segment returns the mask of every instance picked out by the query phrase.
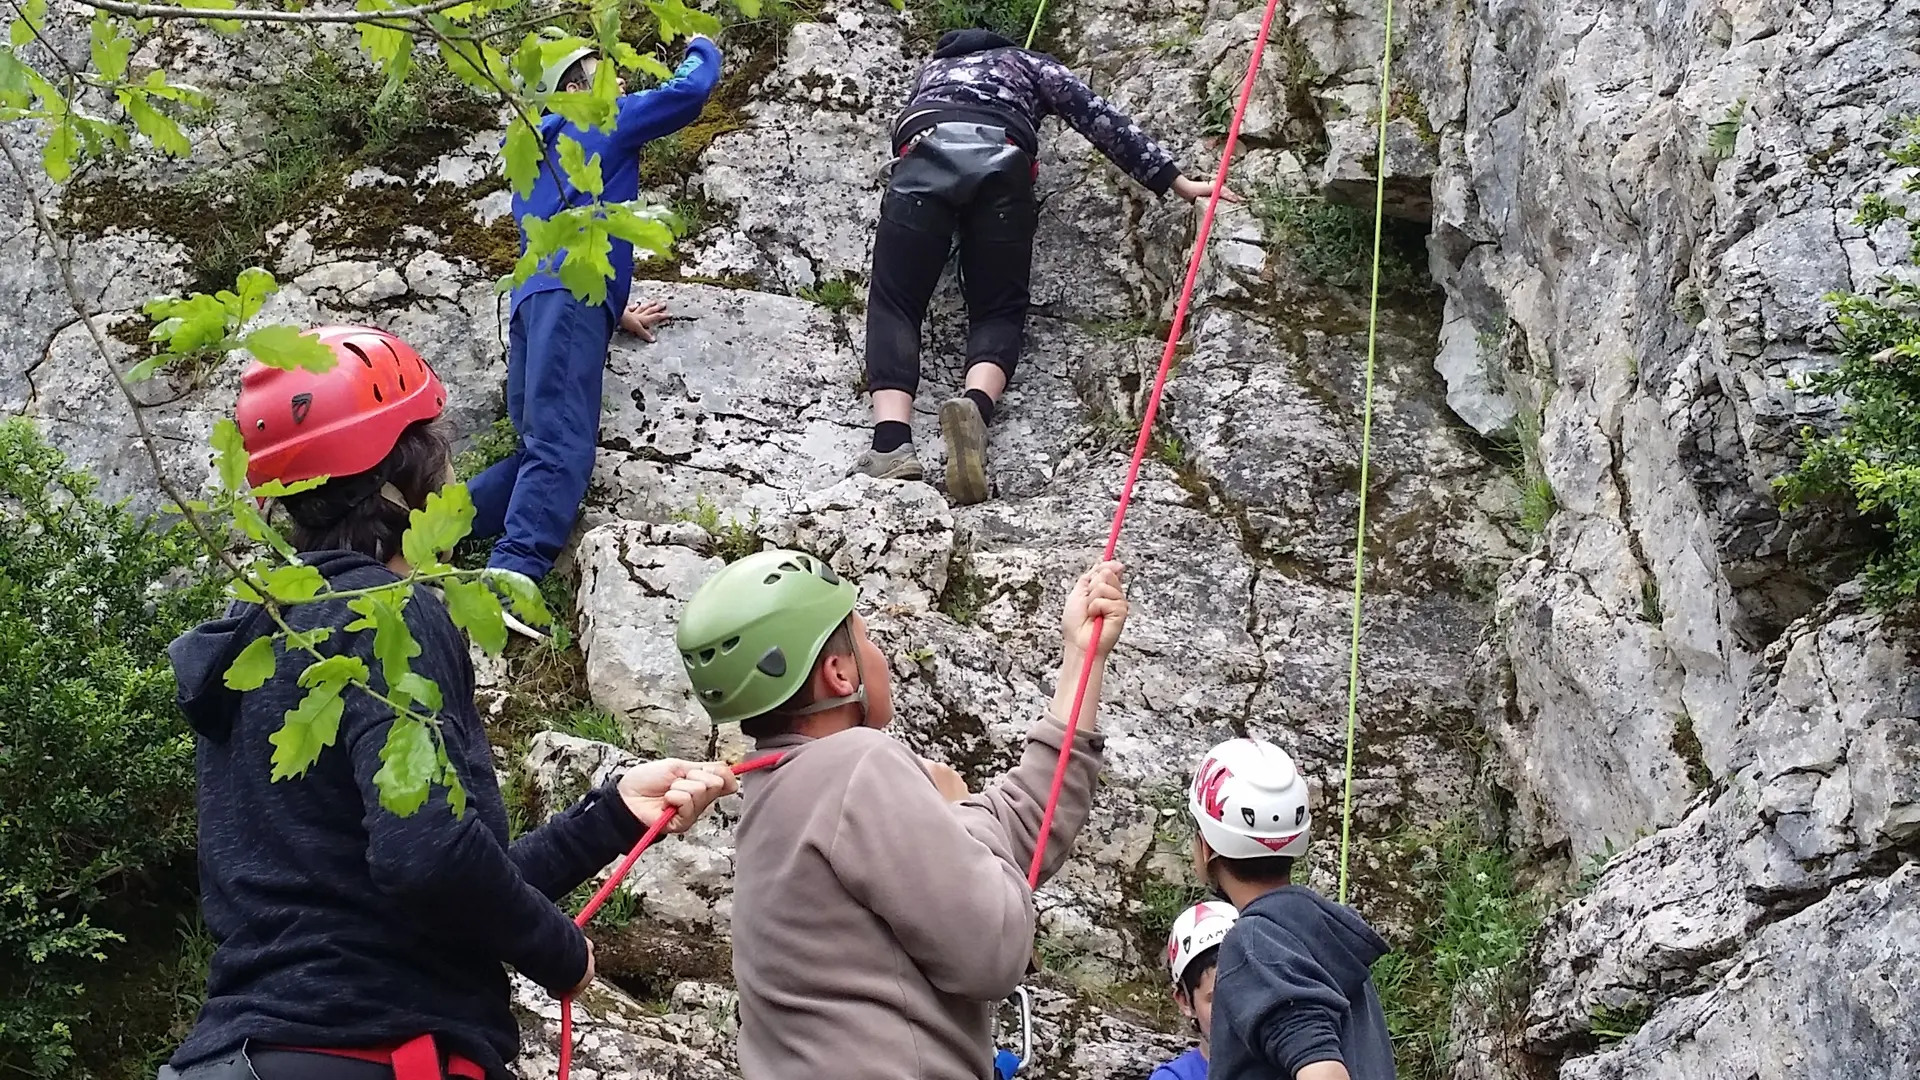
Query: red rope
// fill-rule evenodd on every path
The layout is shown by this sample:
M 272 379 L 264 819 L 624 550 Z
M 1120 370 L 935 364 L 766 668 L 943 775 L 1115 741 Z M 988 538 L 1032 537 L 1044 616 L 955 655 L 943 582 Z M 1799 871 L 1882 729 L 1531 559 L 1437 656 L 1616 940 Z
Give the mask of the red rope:
M 1149 448 L 1154 423 L 1188 313 L 1202 260 L 1233 155 L 1279 0 L 1268 0 L 1228 132 L 1182 288 L 1105 547 L 1103 559 L 1112 560 L 1141 466 Z M 1096 649 L 1089 647 L 1080 672 L 1067 727 L 1067 736 L 1056 766 L 1028 876 L 1029 888 L 1037 888 L 1050 834 L 1072 752 L 1073 741 L 1095 661 Z M 1092 643 L 1097 644 L 1105 620 L 1096 618 L 1092 630 Z
M 676 815 L 677 811 L 660 815 L 627 854 L 606 881 L 574 918 L 575 925 L 584 928 L 624 879 L 640 857 L 658 838 Z M 560 1039 L 558 1073 L 559 1080 L 569 1080 L 572 1052 L 572 994 L 561 997 Z M 731 770 L 736 776 L 773 766 L 782 758 L 782 754 L 770 754 L 731 766 Z
M 1138 475 L 1151 441 L 1153 426 L 1187 317 L 1202 260 L 1274 18 L 1279 0 L 1268 0 L 1200 225 L 1193 251 L 1105 547 L 1103 559 L 1113 559 Z M 1097 650 L 1089 647 L 1081 669 L 1067 726 L 1068 731 L 1052 780 L 1028 877 L 1030 887 L 1037 887 L 1051 829 L 1056 812 Z M 629 872 L 636 861 L 659 836 L 673 815 L 663 815 L 643 836 L 574 920 L 583 928 Z M 569 1080 L 572 1045 L 572 996 L 562 997 L 558 1080 Z M 772 766 L 781 755 L 769 755 L 732 767 L 736 775 Z M 1091 643 L 1097 645 L 1105 619 L 1095 618 Z

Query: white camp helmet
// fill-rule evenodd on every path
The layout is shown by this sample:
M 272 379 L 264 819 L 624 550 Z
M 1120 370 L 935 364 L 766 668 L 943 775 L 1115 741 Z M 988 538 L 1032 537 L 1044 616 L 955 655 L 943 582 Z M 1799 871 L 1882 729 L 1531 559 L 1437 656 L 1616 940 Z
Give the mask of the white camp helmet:
M 1195 957 L 1220 944 L 1238 917 L 1238 912 L 1232 905 L 1217 901 L 1206 901 L 1190 907 L 1175 920 L 1167 945 L 1167 956 L 1172 980 L 1177 985 L 1188 966 Z
M 1219 856 L 1234 859 L 1305 855 L 1311 822 L 1308 785 L 1287 752 L 1264 740 L 1240 738 L 1221 743 L 1208 752 L 1196 772 L 1189 793 L 1188 808 L 1208 846 Z

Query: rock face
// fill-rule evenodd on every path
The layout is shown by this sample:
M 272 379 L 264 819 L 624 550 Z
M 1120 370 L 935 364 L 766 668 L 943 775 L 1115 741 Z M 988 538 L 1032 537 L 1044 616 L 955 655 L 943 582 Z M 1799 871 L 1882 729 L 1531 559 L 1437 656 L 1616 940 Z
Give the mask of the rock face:
M 1505 841 L 1538 867 L 1612 859 L 1585 894 L 1555 909 L 1534 943 L 1515 1015 L 1460 1000 L 1455 1077 L 1656 1080 L 1915 1075 L 1916 835 L 1920 833 L 1920 693 L 1907 632 L 1860 607 L 1850 537 L 1833 524 L 1782 519 L 1770 496 L 1804 425 L 1831 423 L 1835 404 L 1793 391 L 1789 379 L 1827 363 L 1834 343 L 1821 295 L 1865 283 L 1906 255 L 1905 237 L 1851 224 L 1859 196 L 1881 188 L 1890 117 L 1920 109 L 1917 0 L 1694 4 L 1428 1 L 1399 5 L 1386 183 L 1389 216 L 1428 227 L 1436 292 L 1388 295 L 1374 337 L 1352 900 L 1402 943 L 1411 927 L 1403 831 L 1494 810 Z M 899 738 L 981 786 L 998 776 L 1055 689 L 1064 590 L 1106 542 L 1196 224 L 1191 208 L 1144 193 L 1058 124 L 1047 132 L 1029 348 L 990 435 L 992 502 L 949 506 L 934 415 L 963 382 L 963 312 L 948 281 L 930 318 L 916 438 L 932 484 L 845 476 L 866 435 L 861 311 L 820 286 L 864 282 L 890 124 L 928 37 L 917 14 L 850 0 L 794 27 L 777 49 L 729 51 L 752 85 L 677 186 L 708 221 L 635 292 L 667 301 L 676 318 L 652 345 L 619 336 L 609 358 L 597 465 L 571 566 L 585 694 L 621 724 L 622 749 L 543 731 L 510 766 L 552 802 L 644 755 L 739 755 L 738 733 L 714 730 L 689 694 L 671 636 L 681 604 L 725 560 L 769 544 L 808 548 L 853 580 L 894 678 Z M 1286 232 L 1266 196 L 1314 192 L 1371 204 L 1382 5 L 1287 2 L 1255 83 L 1232 184 L 1252 200 L 1221 212 L 1121 540 L 1134 606 L 1103 699 L 1107 780 L 1073 862 L 1040 893 L 1039 1076 L 1138 1078 L 1186 1039 L 1166 1009 L 1159 936 L 1188 885 L 1178 807 L 1188 768 L 1213 740 L 1252 731 L 1293 751 L 1328 809 L 1344 787 L 1349 634 L 1369 330 L 1366 295 L 1317 283 L 1307 258 L 1340 238 Z M 263 319 L 375 322 L 417 345 L 451 387 L 453 423 L 470 434 L 500 415 L 506 329 L 493 282 L 506 203 L 490 161 L 497 133 L 476 129 L 413 158 L 357 162 L 332 191 L 265 233 L 264 258 L 284 284 Z M 633 921 L 599 933 L 604 980 L 581 1004 L 580 1076 L 732 1078 L 731 799 L 687 837 L 660 845 L 628 879 Z M 1239 5 L 1081 0 L 1048 15 L 1056 50 L 1198 173 L 1209 170 L 1262 13 Z M 0 239 L 0 409 L 33 416 L 114 494 L 158 506 L 145 453 L 33 230 L 17 224 Z M 80 232 L 75 266 L 118 364 L 133 361 L 140 302 L 192 280 L 192 242 L 132 207 L 123 222 L 88 216 L 85 179 L 48 197 Z M 170 374 L 138 389 L 167 475 L 191 487 L 205 474 L 205 436 L 238 385 L 234 366 Z M 306 45 L 264 28 L 234 41 L 184 32 L 171 62 L 202 83 L 264 79 Z M 551 1072 L 558 1003 L 516 982 L 528 1076 Z M 1308 880 L 1332 888 L 1336 844 L 1314 847 Z M 216 118 L 244 158 L 258 117 Z M 512 679 L 489 668 L 494 715 L 511 716 Z M 138 192 L 177 180 L 166 169 L 130 166 Z

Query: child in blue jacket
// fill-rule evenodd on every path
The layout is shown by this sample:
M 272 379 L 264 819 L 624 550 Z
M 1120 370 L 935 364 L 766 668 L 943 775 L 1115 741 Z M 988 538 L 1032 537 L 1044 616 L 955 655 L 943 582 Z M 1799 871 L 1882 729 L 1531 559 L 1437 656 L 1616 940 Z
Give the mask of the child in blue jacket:
M 500 535 L 488 565 L 517 571 L 537 580 L 546 575 L 567 540 L 593 469 L 600 420 L 603 365 L 615 325 L 648 328 L 644 314 L 627 311 L 634 261 L 632 244 L 615 236 L 608 256 L 615 272 L 603 304 L 592 307 L 572 296 L 556 274 L 564 252 L 512 291 L 506 398 L 509 418 L 520 437 L 521 448 L 468 484 L 475 505 L 474 536 Z M 582 129 L 554 112 L 541 116 L 540 133 L 550 152 L 563 134 L 577 141 L 587 159 L 599 155 L 604 186 L 601 202 L 624 202 L 638 197 L 641 150 L 647 142 L 682 128 L 697 118 L 719 79 L 722 55 L 713 41 L 699 35 L 690 39 L 683 63 L 668 81 L 647 91 L 619 96 L 612 130 Z M 544 166 L 530 194 L 514 196 L 512 208 L 526 248 L 526 218 L 546 218 L 589 199 Z M 588 50 L 555 64 L 541 89 L 590 90 L 600 58 Z
M 1220 947 L 1237 918 L 1235 907 L 1220 901 L 1208 901 L 1190 907 L 1177 918 L 1168 939 L 1167 954 L 1176 1005 L 1198 1032 L 1200 1045 L 1156 1068 L 1148 1080 L 1208 1080 L 1208 1045 L 1211 1034 L 1216 965 Z

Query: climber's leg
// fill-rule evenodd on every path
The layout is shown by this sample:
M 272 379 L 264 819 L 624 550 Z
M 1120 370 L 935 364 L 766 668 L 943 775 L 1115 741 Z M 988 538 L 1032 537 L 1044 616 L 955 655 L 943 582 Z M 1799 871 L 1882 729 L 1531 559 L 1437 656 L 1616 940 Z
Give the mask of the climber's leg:
M 469 494 L 476 510 L 470 534 L 473 539 L 487 539 L 498 535 L 504 530 L 507 511 L 524 457 L 524 451 L 517 447 L 513 453 L 492 465 L 468 482 Z M 512 319 L 509 334 L 509 357 L 505 396 L 508 417 L 516 432 L 522 431 L 527 339 L 524 320 L 517 311 Z
M 942 431 L 947 445 L 947 481 L 950 498 L 961 505 L 982 501 L 989 495 L 985 468 L 986 428 L 1015 369 L 1023 342 L 1028 308 L 1033 239 L 1037 226 L 1037 208 L 1033 199 L 1030 175 L 1000 175 L 983 184 L 962 225 L 960 243 L 962 284 L 969 317 L 968 366 L 965 395 L 946 403 L 941 410 Z
M 885 478 L 918 479 L 923 473 L 911 443 L 910 418 L 920 376 L 921 332 L 929 302 L 944 269 L 955 225 L 953 210 L 938 199 L 925 195 L 903 195 L 890 190 L 883 201 L 871 267 L 866 332 L 866 370 L 875 423 L 872 445 L 854 466 L 854 471 Z
M 600 422 L 602 376 L 614 318 L 604 305 L 588 306 L 562 290 L 537 293 L 522 300 L 515 319 L 525 318 L 527 331 L 520 424 L 521 462 L 505 515 L 504 534 L 494 548 L 489 566 L 518 571 L 537 580 L 545 575 L 565 544 L 591 477 Z

